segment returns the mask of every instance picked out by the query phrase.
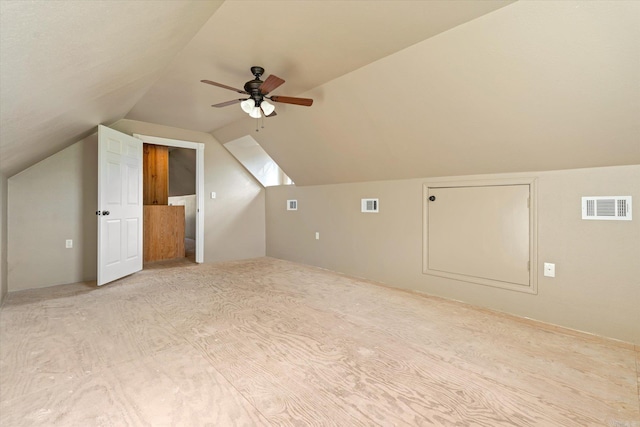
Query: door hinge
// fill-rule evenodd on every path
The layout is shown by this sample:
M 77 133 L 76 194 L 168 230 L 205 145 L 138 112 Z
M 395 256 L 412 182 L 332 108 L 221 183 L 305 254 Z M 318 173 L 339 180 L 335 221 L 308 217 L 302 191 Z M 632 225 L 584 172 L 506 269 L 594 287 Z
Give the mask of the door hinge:
M 527 261 L 527 270 L 530 271 L 530 261 Z

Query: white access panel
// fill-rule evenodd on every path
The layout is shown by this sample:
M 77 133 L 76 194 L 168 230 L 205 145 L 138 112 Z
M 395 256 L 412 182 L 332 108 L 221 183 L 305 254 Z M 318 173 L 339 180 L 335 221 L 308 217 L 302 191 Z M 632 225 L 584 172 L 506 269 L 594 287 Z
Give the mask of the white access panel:
M 530 239 L 531 222 L 530 207 L 530 184 L 513 185 L 462 186 L 456 187 L 428 187 L 426 193 L 425 273 L 466 281 L 524 291 L 531 292 L 530 255 L 531 244 Z

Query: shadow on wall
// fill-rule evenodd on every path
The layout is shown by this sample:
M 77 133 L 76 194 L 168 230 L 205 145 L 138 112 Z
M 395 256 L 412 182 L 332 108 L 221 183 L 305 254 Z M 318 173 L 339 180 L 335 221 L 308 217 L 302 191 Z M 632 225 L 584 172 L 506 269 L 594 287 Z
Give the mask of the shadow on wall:
M 78 230 L 79 242 L 79 248 L 83 255 L 80 267 L 79 276 L 85 278 L 84 280 L 95 280 L 97 272 L 97 218 L 95 213 L 98 208 L 98 196 L 97 192 L 98 184 L 97 165 L 98 167 L 98 137 L 96 133 L 81 141 L 81 156 L 83 160 L 81 172 L 82 178 L 80 184 L 80 202 L 82 218 L 79 222 L 80 230 Z
M 169 196 L 175 196 L 196 195 L 196 150 L 184 148 L 169 147 Z

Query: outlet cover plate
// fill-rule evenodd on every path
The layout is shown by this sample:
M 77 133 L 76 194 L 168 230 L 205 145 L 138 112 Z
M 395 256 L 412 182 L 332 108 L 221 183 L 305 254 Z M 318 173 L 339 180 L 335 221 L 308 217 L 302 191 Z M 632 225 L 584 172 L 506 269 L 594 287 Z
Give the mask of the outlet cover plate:
M 549 277 L 555 277 L 555 264 L 551 263 L 544 263 L 544 276 Z

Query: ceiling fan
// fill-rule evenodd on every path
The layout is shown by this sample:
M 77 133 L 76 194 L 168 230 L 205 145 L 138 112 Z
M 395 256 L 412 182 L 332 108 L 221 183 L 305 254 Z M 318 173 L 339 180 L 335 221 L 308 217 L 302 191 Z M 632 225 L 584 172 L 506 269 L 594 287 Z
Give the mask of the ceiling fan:
M 258 66 L 254 66 L 250 69 L 255 78 L 245 83 L 244 90 L 239 89 L 209 80 L 201 80 L 201 82 L 244 94 L 250 96 L 247 98 L 242 98 L 211 105 L 218 108 L 240 103 L 241 109 L 254 118 L 260 118 L 263 114 L 267 117 L 271 117 L 276 115 L 275 106 L 266 100 L 275 102 L 306 106 L 311 106 L 314 99 L 272 95 L 273 96 L 266 96 L 271 92 L 277 88 L 286 81 L 274 75 L 269 75 L 264 82 L 260 78 L 264 73 L 264 68 Z

